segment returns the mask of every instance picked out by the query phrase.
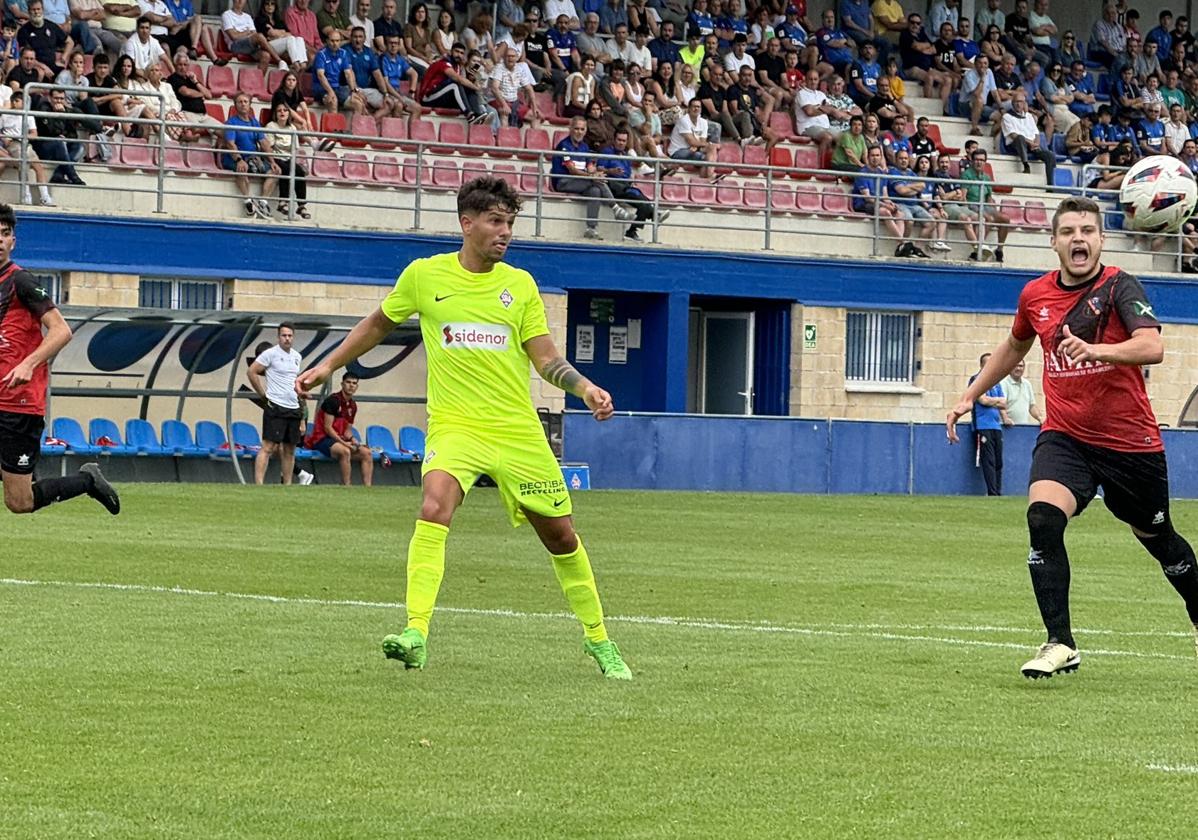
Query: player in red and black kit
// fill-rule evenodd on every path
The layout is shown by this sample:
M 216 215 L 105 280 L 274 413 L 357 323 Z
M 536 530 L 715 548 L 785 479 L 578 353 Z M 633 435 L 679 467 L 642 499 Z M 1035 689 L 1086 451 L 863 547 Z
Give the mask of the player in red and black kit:
M 350 486 L 352 461 L 357 460 L 360 466 L 364 486 L 372 486 L 373 457 L 370 449 L 354 440 L 353 427 L 356 417 L 357 405 L 353 397 L 359 386 L 359 376 L 347 371 L 341 378 L 341 390 L 327 397 L 322 403 L 315 417 L 312 432 L 304 441 L 305 446 L 338 461 L 343 485 Z
M 1032 281 L 1022 291 L 1010 337 L 996 348 L 982 372 L 948 415 L 948 437 L 956 443 L 955 422 L 971 409 L 974 400 L 1008 374 L 1039 336 L 1044 355 L 1043 387 L 1048 413 L 1032 457 L 1027 517 L 1031 548 L 1028 561 L 1034 591 L 1049 639 L 1021 669 L 1025 677 L 1038 678 L 1078 669 L 1081 660 L 1071 631 L 1068 596 L 1070 573 L 1064 539 L 1068 518 L 1081 513 L 1102 485 L 1106 507 L 1129 526 L 1139 541 L 1160 564 L 1167 579 L 1183 599 L 1198 634 L 1198 568 L 1191 545 L 1175 531 L 1169 515 L 1168 477 L 1163 442 L 1147 395 L 1141 366 L 1161 363 L 1164 353 L 1159 324 L 1139 280 L 1120 269 L 1100 264 L 1103 237 L 1100 207 L 1088 198 L 1068 198 L 1061 202 L 1053 218 L 1052 244 L 1061 267 Z
M 101 503 L 114 515 L 119 512 L 119 497 L 94 463 L 85 464 L 76 475 L 33 482 L 32 476 L 40 453 L 49 373 L 48 361 L 72 339 L 71 329 L 34 276 L 9 260 L 15 244 L 15 214 L 9 205 L 0 205 L 0 475 L 2 479 L 5 505 L 13 513 L 30 513 L 55 502 L 63 501 L 86 493 Z

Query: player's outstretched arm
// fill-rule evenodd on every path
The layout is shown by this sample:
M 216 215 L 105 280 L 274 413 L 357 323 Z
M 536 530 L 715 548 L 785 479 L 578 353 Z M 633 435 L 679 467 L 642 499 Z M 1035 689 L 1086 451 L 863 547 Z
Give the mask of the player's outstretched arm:
M 373 313 L 362 319 L 333 351 L 321 363 L 299 375 L 295 383 L 295 389 L 301 397 L 307 398 L 312 390 L 320 386 L 333 372 L 358 358 L 379 344 L 398 326 L 379 309 L 376 309 Z
M 1058 347 L 1073 363 L 1081 363 L 1090 361 L 1137 366 L 1158 364 L 1164 360 L 1164 344 L 1159 330 L 1154 327 L 1142 327 L 1133 331 L 1131 336 L 1128 340 L 1115 344 L 1090 344 L 1073 335 L 1068 325 L 1064 325 L 1064 339 Z
M 69 343 L 73 334 L 71 329 L 58 309 L 50 309 L 43 314 L 40 320 L 42 325 L 47 331 L 37 348 L 11 370 L 0 383 L 0 388 L 15 388 L 26 384 L 32 380 L 35 371 L 38 366 L 47 362 Z
M 583 400 L 596 420 L 602 421 L 610 418 L 614 410 L 610 394 L 593 383 L 563 358 L 548 335 L 541 335 L 524 342 L 524 348 L 538 374 L 548 383 Z
M 984 368 L 961 396 L 958 402 L 948 413 L 946 425 L 949 443 L 959 443 L 956 426 L 958 420 L 972 411 L 973 403 L 1010 373 L 1018 362 L 1023 359 L 1032 346 L 1034 339 L 1022 341 L 1009 334 L 1007 338 L 992 352 Z

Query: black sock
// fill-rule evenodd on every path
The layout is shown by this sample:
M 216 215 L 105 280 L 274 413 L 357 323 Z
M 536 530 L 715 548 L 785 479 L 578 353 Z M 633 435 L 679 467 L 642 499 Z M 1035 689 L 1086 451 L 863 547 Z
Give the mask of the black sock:
M 38 510 L 51 504 L 73 498 L 85 494 L 91 489 L 92 477 L 84 472 L 65 477 L 46 479 L 35 482 L 32 486 L 34 501 L 34 510 Z
M 1070 570 L 1063 536 L 1069 518 L 1056 506 L 1041 501 L 1030 504 L 1027 514 L 1031 546 L 1028 562 L 1033 588 L 1048 635 L 1048 640 L 1062 643 L 1076 649 L 1071 630 L 1068 598 L 1070 581 Z
M 1189 543 L 1170 526 L 1168 531 L 1149 538 L 1137 537 L 1141 543 L 1156 560 L 1160 563 L 1166 578 L 1183 599 L 1191 622 L 1198 624 L 1198 566 L 1195 559 L 1195 554 Z

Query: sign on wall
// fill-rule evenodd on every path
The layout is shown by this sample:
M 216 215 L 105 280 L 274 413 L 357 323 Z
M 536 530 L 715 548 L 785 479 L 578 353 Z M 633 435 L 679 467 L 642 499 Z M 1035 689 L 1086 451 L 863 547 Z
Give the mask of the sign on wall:
M 817 338 L 817 328 L 815 324 L 804 324 L 804 350 L 811 350 L 816 348 Z
M 611 327 L 609 331 L 609 356 L 608 360 L 610 364 L 627 364 L 628 335 L 628 331 L 627 327 Z
M 594 325 L 576 325 L 575 356 L 575 362 L 585 362 L 589 363 L 594 361 Z

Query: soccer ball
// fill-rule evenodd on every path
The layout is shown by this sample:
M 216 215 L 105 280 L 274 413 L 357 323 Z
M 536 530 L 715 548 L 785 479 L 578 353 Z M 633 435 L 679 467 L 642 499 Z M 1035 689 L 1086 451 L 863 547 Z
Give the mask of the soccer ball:
M 1162 155 L 1143 158 L 1129 169 L 1120 190 L 1119 203 L 1124 215 L 1126 228 L 1147 233 L 1172 233 L 1177 231 L 1190 216 L 1198 199 L 1198 184 L 1187 165 L 1177 159 Z

